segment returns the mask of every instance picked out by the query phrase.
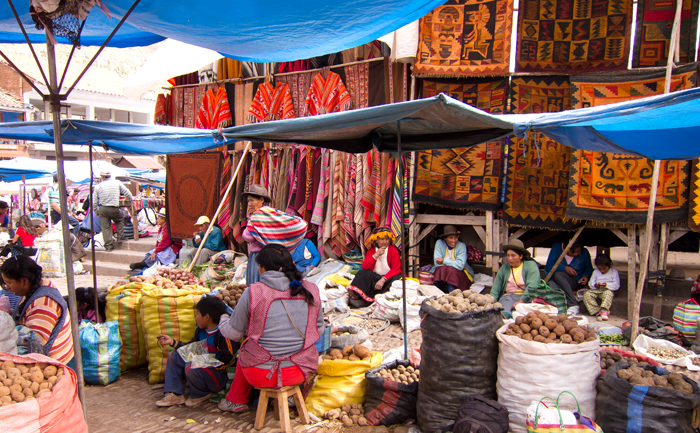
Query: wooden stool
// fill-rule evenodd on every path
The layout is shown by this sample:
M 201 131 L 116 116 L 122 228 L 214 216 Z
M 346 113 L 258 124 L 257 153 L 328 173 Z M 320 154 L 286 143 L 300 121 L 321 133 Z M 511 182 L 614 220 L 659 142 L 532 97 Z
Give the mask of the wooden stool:
M 272 388 L 255 388 L 260 390 L 260 396 L 257 409 L 254 427 L 257 431 L 263 428 L 268 405 L 268 398 L 274 398 L 274 418 L 280 421 L 280 431 L 286 433 L 291 431 L 288 401 L 288 396 L 293 396 L 297 410 L 300 416 L 302 423 L 309 424 L 310 420 L 301 392 L 300 385 L 286 386 L 280 389 Z

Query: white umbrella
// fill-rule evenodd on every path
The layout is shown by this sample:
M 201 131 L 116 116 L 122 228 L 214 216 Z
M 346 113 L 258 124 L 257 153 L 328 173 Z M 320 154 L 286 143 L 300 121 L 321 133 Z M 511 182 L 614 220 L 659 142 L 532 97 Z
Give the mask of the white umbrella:
M 90 180 L 90 165 L 89 161 L 65 161 L 65 167 L 66 179 L 67 179 L 75 183 L 79 183 Z M 114 177 L 129 177 L 129 173 L 127 171 L 108 162 L 103 160 L 97 160 L 92 163 L 94 177 L 99 177 L 101 172 L 109 172 Z

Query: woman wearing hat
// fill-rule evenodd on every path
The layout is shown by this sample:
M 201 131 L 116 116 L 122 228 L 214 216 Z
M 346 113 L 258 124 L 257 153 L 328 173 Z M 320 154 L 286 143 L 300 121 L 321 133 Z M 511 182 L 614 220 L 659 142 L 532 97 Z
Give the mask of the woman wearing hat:
M 163 265 L 169 265 L 175 261 L 177 254 L 180 251 L 182 244 L 174 242 L 170 239 L 168 230 L 166 226 L 166 214 L 165 208 L 161 208 L 160 212 L 156 212 L 158 229 L 155 248 L 146 253 L 143 261 L 130 264 L 130 269 L 135 270 L 151 267 L 157 262 Z
M 350 293 L 350 303 L 354 306 L 362 307 L 374 302 L 374 297 L 378 294 L 386 292 L 390 289 L 392 283 L 401 277 L 401 263 L 399 249 L 392 244 L 396 236 L 386 227 L 375 228 L 368 240 L 373 246 L 368 250 L 360 269 L 348 289 Z
M 502 249 L 506 254 L 506 258 L 507 262 L 502 265 L 497 274 L 491 291 L 491 295 L 502 304 L 504 309 L 503 313 L 507 318 L 511 318 L 511 312 L 516 304 L 520 302 L 531 302 L 534 298 L 531 300 L 527 290 L 533 290 L 538 287 L 540 280 L 540 272 L 537 263 L 530 257 L 530 253 L 524 247 L 523 243 L 518 239 L 511 239 L 507 245 L 503 245 Z
M 459 240 L 459 233 L 453 225 L 446 225 L 440 239 L 436 242 L 434 250 L 434 265 L 433 269 L 434 277 L 434 285 L 446 293 L 448 293 L 458 288 L 463 291 L 468 289 L 471 286 L 474 272 L 467 263 L 467 248 L 465 244 Z
M 248 243 L 248 265 L 246 269 L 246 284 L 249 285 L 260 281 L 260 274 L 258 270 L 256 259 L 258 252 L 262 249 L 264 245 L 253 237 L 250 231 L 250 227 L 247 225 L 242 234 L 243 239 Z M 255 184 L 249 187 L 249 190 L 241 195 L 248 204 L 248 218 L 265 206 L 271 206 L 272 201 L 267 192 L 266 188 L 261 185 Z

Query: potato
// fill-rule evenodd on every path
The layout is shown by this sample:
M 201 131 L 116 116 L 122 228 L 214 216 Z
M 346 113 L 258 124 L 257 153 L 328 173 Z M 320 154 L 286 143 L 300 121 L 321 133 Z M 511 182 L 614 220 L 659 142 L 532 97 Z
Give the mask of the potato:
M 554 332 L 558 337 L 560 337 L 567 333 L 564 326 L 560 324 L 555 327 Z
M 525 316 L 518 316 L 515 320 L 515 324 L 517 325 L 521 325 L 523 323 L 524 317 Z
M 8 387 L 14 384 L 13 380 L 8 378 L 9 379 L 6 379 L 2 380 L 3 385 Z
M 48 378 L 57 375 L 58 370 L 55 366 L 51 365 L 50 365 L 45 368 L 43 373 L 45 378 Z
M 533 341 L 533 338 L 531 334 L 529 333 L 525 333 L 524 335 L 523 333 L 522 339 L 528 341 Z
M 40 383 L 36 382 L 32 382 L 32 384 L 30 387 L 31 391 L 32 389 L 33 394 L 35 394 L 39 391 L 40 385 Z
M 29 381 L 26 380 L 22 382 L 21 385 L 23 389 L 27 389 L 31 387 L 32 383 L 33 382 Z
M 4 370 L 0 370 L 0 381 L 7 379 L 7 372 Z
M 46 379 L 48 383 L 52 386 L 55 385 L 59 378 L 56 376 L 54 376 L 47 379 Z
M 19 369 L 12 367 L 6 370 L 8 379 L 12 379 L 12 380 L 18 377 L 21 377 L 21 372 Z
M 533 341 L 544 343 L 546 340 L 546 338 L 540 335 L 538 335 L 532 339 L 535 340 Z
M 359 344 L 357 344 L 353 346 L 353 350 L 355 354 L 361 358 L 364 358 L 370 356 L 370 350 L 365 347 Z
M 688 383 L 684 381 L 683 383 L 680 383 L 674 386 L 675 389 L 683 392 L 687 394 L 693 394 L 693 387 Z
M 353 422 L 352 420 L 349 416 L 345 415 L 341 418 L 341 420 L 342 424 L 346 427 L 350 427 L 353 426 Z
M 333 420 L 338 419 L 340 416 L 341 411 L 338 409 L 333 409 L 335 410 L 327 411 L 324 416 L 326 419 Z
M 351 361 L 360 361 L 361 359 L 361 358 L 354 354 L 352 354 L 348 356 L 348 360 Z
M 368 420 L 363 416 L 362 416 L 358 418 L 357 424 L 360 426 L 368 426 L 369 424 Z
M 323 355 L 322 358 L 324 360 L 332 360 L 333 358 L 329 355 Z
M 10 393 L 11 393 L 9 388 L 4 386 L 1 386 L 0 389 L 0 398 L 6 396 L 10 395 Z
M 29 373 L 29 367 L 28 367 L 24 364 L 19 364 L 15 367 L 20 370 L 21 374 Z
M 25 388 L 23 391 L 23 394 L 27 397 L 33 397 L 34 395 L 33 391 L 29 388 Z
M 37 399 L 43 396 L 43 395 L 50 394 L 51 392 L 50 390 L 46 389 L 42 389 L 35 395 L 35 399 L 36 397 Z
M 658 375 L 654 377 L 655 386 L 664 387 L 668 385 L 668 382 L 666 378 L 662 376 L 658 376 Z
M 15 366 L 14 362 L 10 361 L 5 361 L 0 364 L 0 368 L 4 371 L 8 372 L 10 368 L 15 368 Z
M 573 340 L 571 336 L 567 334 L 565 334 L 561 336 L 561 339 L 562 343 L 567 344 L 573 343 L 572 342 Z
M 532 328 L 526 323 L 524 323 L 520 325 L 521 331 L 522 329 L 523 333 L 530 333 L 530 332 Z
M 531 323 L 531 327 L 535 329 L 538 329 L 543 326 L 543 322 L 539 317 L 534 319 L 533 319 Z
M 16 402 L 22 402 L 24 401 L 26 397 L 24 393 L 20 392 L 14 392 L 11 394 L 12 400 L 14 400 Z
M 50 384 L 48 383 L 50 382 L 44 382 L 39 385 L 39 390 L 44 390 L 44 389 L 48 390 Z
M 621 379 L 625 380 L 629 380 L 632 376 L 632 372 L 630 370 L 626 369 L 622 369 L 617 372 L 617 376 Z
M 9 387 L 11 393 L 15 392 L 19 392 L 21 393 L 23 388 L 22 388 L 21 384 L 14 384 Z
M 550 331 L 548 327 L 544 326 L 541 326 L 538 330 L 540 335 L 547 337 L 550 335 Z
M 344 356 L 343 355 L 341 351 L 337 349 L 333 349 L 332 351 L 331 349 L 330 355 L 334 360 L 336 359 L 340 359 Z
M 24 381 L 25 379 L 20 376 L 13 378 L 13 384 L 17 384 L 21 385 Z
M 342 349 L 342 355 L 344 356 L 348 356 L 352 354 L 353 354 L 353 347 L 351 346 L 347 346 Z

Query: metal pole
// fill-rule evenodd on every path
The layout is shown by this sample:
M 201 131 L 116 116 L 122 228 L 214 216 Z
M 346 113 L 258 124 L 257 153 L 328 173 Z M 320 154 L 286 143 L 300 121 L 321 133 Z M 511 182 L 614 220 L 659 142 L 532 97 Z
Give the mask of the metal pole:
M 220 203 L 217 210 L 212 218 L 208 228 L 204 235 L 196 252 L 188 268 L 188 272 L 191 272 L 200 254 L 202 248 L 205 242 L 212 230 L 217 219 L 228 196 L 237 177 L 240 168 L 251 146 L 252 142 L 248 141 L 240 160 L 231 178 L 228 186 L 223 197 L 220 199 Z
M 654 164 L 652 182 L 646 224 L 646 229 L 641 243 L 642 247 L 640 269 L 634 301 L 633 316 L 630 321 L 632 324 L 630 345 L 634 342 L 639 332 L 639 323 L 640 309 L 643 291 L 646 281 L 651 244 L 654 216 L 661 162 L 660 160 L 655 160 Z M 673 24 L 672 36 L 670 42 L 668 55 L 664 90 L 664 94 L 670 93 L 673 67 L 673 61 L 678 44 L 682 6 L 684 0 L 677 0 L 676 11 Z
M 74 351 L 75 370 L 77 375 L 78 391 L 82 406 L 83 414 L 87 418 L 81 350 L 78 325 L 78 320 L 74 276 L 72 264 L 72 258 L 70 234 L 68 220 L 67 199 L 62 147 L 62 132 L 60 118 L 60 109 L 61 101 L 57 86 L 55 47 L 49 41 L 50 39 L 47 34 L 47 53 L 49 68 L 50 84 L 49 88 L 50 92 L 49 96 L 53 119 L 54 141 L 55 146 L 61 214 L 61 223 L 63 239 L 64 262 L 67 282 L 69 311 Z
M 404 342 L 404 359 L 409 360 L 408 351 L 407 311 L 406 288 L 406 267 L 404 225 L 404 192 L 405 182 L 402 175 L 400 197 L 400 209 L 401 215 L 400 222 L 401 232 L 400 230 L 401 248 L 401 267 L 402 275 L 401 279 L 402 283 L 403 320 Z M 397 148 L 399 165 L 402 163 L 400 120 L 397 120 Z M 400 167 L 403 175 L 403 167 L 401 164 Z
M 22 189 L 21 187 L 22 195 L 22 215 L 26 215 L 26 176 L 22 174 Z
M 93 280 L 94 296 L 94 300 L 96 311 L 95 315 L 97 323 L 100 323 L 98 303 L 99 302 L 97 290 L 96 262 L 95 253 L 94 232 L 93 217 L 94 213 L 92 205 L 93 205 L 93 186 L 94 182 L 93 165 L 93 151 L 92 140 L 89 144 L 90 179 L 90 196 L 89 194 L 90 206 L 89 208 L 90 214 L 89 218 L 91 234 L 91 261 Z

